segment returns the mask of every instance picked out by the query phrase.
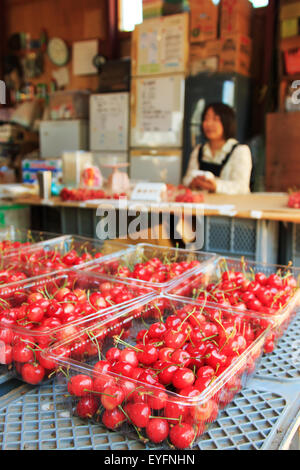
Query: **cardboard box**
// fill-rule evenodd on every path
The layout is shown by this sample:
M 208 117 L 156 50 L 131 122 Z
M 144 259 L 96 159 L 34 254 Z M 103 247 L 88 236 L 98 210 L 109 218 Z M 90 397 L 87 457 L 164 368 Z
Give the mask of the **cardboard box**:
M 90 93 L 85 90 L 69 90 L 67 91 L 57 91 L 50 94 L 49 99 L 49 104 L 50 116 L 52 120 L 69 119 L 88 119 L 89 113 L 89 97 Z
M 220 36 L 223 37 L 234 34 L 243 34 L 247 36 L 251 36 L 252 16 L 253 8 L 251 2 L 248 0 L 222 0 L 220 4 Z
M 280 35 L 282 39 L 288 38 L 290 37 L 297 36 L 299 33 L 299 25 L 300 19 L 298 18 L 293 18 L 289 19 L 286 19 L 280 22 Z
M 190 6 L 189 5 L 189 0 L 164 0 L 163 10 L 163 14 L 166 15 L 177 14 L 185 12 L 185 11 L 189 11 Z
M 22 179 L 23 183 L 27 183 L 31 184 L 37 182 L 37 173 L 41 171 L 51 171 L 53 181 L 58 182 L 62 179 L 62 159 L 42 160 L 34 160 L 24 159 L 22 162 Z
M 143 19 L 146 20 L 146 19 L 158 17 L 163 15 L 163 9 L 164 1 L 162 0 L 143 0 Z
M 280 20 L 282 21 L 288 19 L 297 18 L 295 17 L 300 17 L 300 1 L 297 2 L 289 3 L 285 5 L 282 5 L 280 9 Z
M 143 0 L 143 20 L 147 19 L 161 16 L 166 15 L 179 14 L 189 10 L 189 0 Z
M 203 59 L 214 56 L 219 56 L 221 51 L 221 42 L 220 38 L 215 40 L 205 41 L 198 43 L 192 44 L 190 47 L 190 57 L 199 58 Z
M 251 76 L 252 54 L 252 40 L 247 36 L 238 34 L 226 37 L 221 40 L 221 47 L 219 67 L 219 72 L 235 72 L 247 76 Z
M 190 75 L 195 75 L 201 72 L 207 71 L 210 72 L 214 72 L 218 71 L 220 51 L 221 49 L 221 40 L 213 40 L 211 41 L 207 41 L 200 43 L 192 44 L 190 48 L 190 58 L 189 71 Z
M 217 72 L 219 69 L 219 57 L 217 56 L 211 56 L 213 57 L 201 58 L 191 58 L 190 65 L 190 69 L 189 71 L 191 76 L 197 75 L 198 74 L 202 72 Z
M 219 9 L 218 5 L 215 5 L 212 0 L 190 0 L 190 43 L 197 43 L 203 41 L 215 39 L 218 37 L 218 25 Z

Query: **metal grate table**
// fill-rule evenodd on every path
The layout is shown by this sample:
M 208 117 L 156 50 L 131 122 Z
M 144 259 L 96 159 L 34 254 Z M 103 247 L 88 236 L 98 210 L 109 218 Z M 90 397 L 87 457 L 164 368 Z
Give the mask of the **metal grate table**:
M 259 369 L 246 388 L 239 393 L 231 404 L 221 412 L 217 420 L 203 436 L 197 447 L 200 450 L 266 450 L 287 448 L 300 423 L 300 365 L 299 342 L 300 319 L 299 315 L 293 321 L 273 353 L 263 358 Z M 61 383 L 54 381 L 39 387 L 33 387 L 23 384 L 0 397 L 0 450 L 7 450 L 72 450 L 133 450 L 154 448 L 135 440 L 134 435 L 111 432 L 102 426 L 90 423 L 73 416 L 70 409 L 71 404 L 64 395 L 65 389 Z

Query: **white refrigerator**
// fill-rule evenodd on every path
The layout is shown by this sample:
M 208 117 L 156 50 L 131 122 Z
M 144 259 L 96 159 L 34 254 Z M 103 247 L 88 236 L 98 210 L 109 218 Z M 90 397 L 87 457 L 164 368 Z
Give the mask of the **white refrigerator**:
M 112 93 L 104 93 L 92 94 L 90 97 L 90 112 L 89 129 L 90 151 L 92 152 L 94 162 L 100 169 L 104 177 L 107 178 L 112 170 L 101 165 L 123 163 L 128 162 L 129 144 L 129 92 L 114 92 Z M 119 171 L 127 171 L 126 169 Z
M 130 150 L 130 177 L 134 179 L 168 183 L 177 185 L 181 182 L 182 168 L 183 134 L 185 88 L 185 74 L 169 74 L 158 76 L 138 77 L 132 78 L 131 91 L 131 127 Z

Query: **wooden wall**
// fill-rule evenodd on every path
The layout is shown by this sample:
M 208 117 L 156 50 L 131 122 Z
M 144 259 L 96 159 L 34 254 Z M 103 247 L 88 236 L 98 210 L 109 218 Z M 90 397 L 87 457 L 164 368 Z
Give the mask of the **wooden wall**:
M 71 47 L 74 41 L 96 38 L 100 38 L 100 48 L 99 52 L 105 55 L 109 49 L 107 25 L 107 0 L 3 0 L 7 37 L 16 32 L 23 32 L 30 33 L 32 38 L 38 38 L 44 28 L 49 38 L 54 37 L 59 37 L 67 41 L 68 45 Z M 72 76 L 72 59 L 68 65 L 70 77 L 70 81 L 68 89 L 80 89 L 87 88 L 93 90 L 97 88 L 99 79 L 97 75 L 87 76 Z M 52 77 L 51 72 L 58 67 L 51 63 L 46 53 L 45 55 L 44 62 L 44 73 L 38 78 L 31 81 L 34 83 L 50 83 Z
M 266 190 L 284 192 L 290 189 L 299 189 L 300 179 L 299 180 L 300 169 L 299 148 L 300 120 L 297 112 L 283 113 L 271 113 L 267 115 L 266 126 Z

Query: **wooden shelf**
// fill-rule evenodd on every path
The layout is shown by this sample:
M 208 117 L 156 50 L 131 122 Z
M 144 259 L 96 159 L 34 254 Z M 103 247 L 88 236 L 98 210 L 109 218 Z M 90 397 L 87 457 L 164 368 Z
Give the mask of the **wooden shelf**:
M 280 78 L 281 81 L 289 81 L 300 80 L 300 73 L 296 73 L 298 74 L 288 75 L 282 75 Z

